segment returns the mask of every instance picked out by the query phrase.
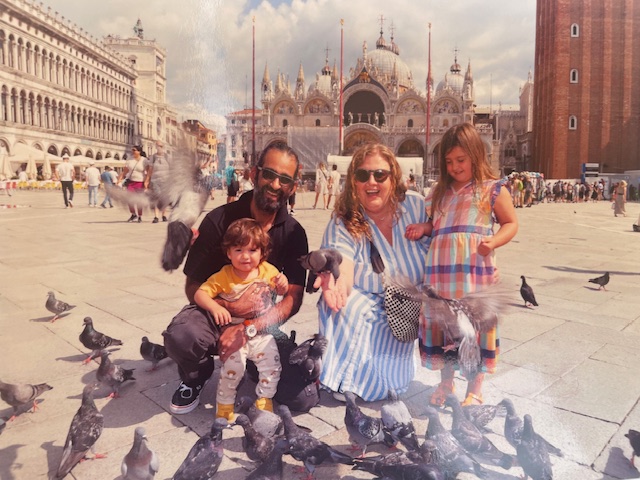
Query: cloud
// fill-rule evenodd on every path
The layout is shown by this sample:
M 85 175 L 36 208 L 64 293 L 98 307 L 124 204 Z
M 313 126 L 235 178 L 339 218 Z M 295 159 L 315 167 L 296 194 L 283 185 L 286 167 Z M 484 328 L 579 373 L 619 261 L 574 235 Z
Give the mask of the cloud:
M 364 40 L 369 51 L 375 48 L 380 28 L 380 15 L 384 16 L 384 39 L 390 43 L 392 22 L 394 37 L 402 58 L 412 70 L 415 87 L 424 92 L 428 65 L 428 22 L 432 24 L 432 73 L 436 84 L 443 79 L 454 59 L 454 48 L 458 53 L 458 63 L 465 68 L 470 59 L 475 82 L 476 104 L 517 104 L 519 91 L 533 67 L 535 32 L 535 0 L 493 0 L 489 5 L 483 0 L 422 0 L 395 0 L 392 5 L 386 0 L 262 0 L 189 0 L 185 2 L 170 0 L 106 0 L 100 3 L 71 0 L 47 0 L 48 4 L 97 38 L 112 34 L 131 37 L 134 23 L 141 17 L 146 39 L 155 39 L 167 52 L 167 100 L 179 109 L 197 105 L 217 118 L 251 103 L 252 51 L 252 29 L 255 16 L 256 72 L 256 105 L 260 107 L 259 88 L 266 63 L 273 81 L 278 71 L 284 72 L 293 85 L 301 63 L 308 86 L 323 66 L 327 47 L 330 66 L 340 62 L 340 18 L 344 19 L 344 73 L 348 73 L 361 55 Z

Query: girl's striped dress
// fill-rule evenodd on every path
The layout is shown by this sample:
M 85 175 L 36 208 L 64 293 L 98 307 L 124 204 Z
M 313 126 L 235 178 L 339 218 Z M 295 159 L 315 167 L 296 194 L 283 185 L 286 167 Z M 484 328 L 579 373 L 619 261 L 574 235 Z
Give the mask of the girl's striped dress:
M 451 187 L 446 193 L 442 203 L 442 211 L 432 210 L 431 197 L 426 198 L 427 210 L 432 211 L 433 223 L 432 241 L 427 257 L 426 276 L 425 283 L 432 286 L 440 296 L 451 299 L 457 299 L 498 282 L 498 273 L 495 261 L 495 251 L 485 257 L 476 252 L 483 237 L 493 235 L 494 218 L 493 207 L 502 186 L 503 181 L 489 180 L 478 186 L 472 181 L 457 192 Z M 432 370 L 440 370 L 444 365 L 444 357 L 443 346 L 450 343 L 436 323 L 429 316 L 428 310 L 421 322 L 419 338 L 421 356 L 423 365 Z M 494 373 L 499 352 L 499 336 L 497 327 L 479 337 L 482 360 L 482 372 Z
M 318 303 L 320 331 L 328 340 L 328 347 L 323 359 L 323 369 L 320 379 L 322 384 L 331 390 L 339 392 L 352 391 L 366 401 L 380 400 L 387 397 L 388 389 L 392 388 L 400 393 L 405 392 L 414 376 L 415 367 L 414 354 L 415 342 L 406 343 L 396 340 L 389 329 L 383 305 L 383 286 L 379 275 L 374 273 L 370 259 L 370 243 L 366 237 L 355 240 L 347 230 L 341 220 L 331 219 L 325 231 L 321 248 L 336 248 L 343 256 L 354 262 L 354 285 L 346 305 L 337 313 L 331 312 L 321 296 Z M 422 223 L 427 221 L 424 197 L 408 192 L 405 201 L 399 206 L 401 213 L 399 221 L 393 228 L 393 245 L 389 244 L 371 220 L 372 238 L 385 264 L 385 275 L 401 275 L 408 278 L 414 285 L 421 284 L 424 276 L 425 257 L 429 240 L 409 241 L 404 236 L 406 226 L 411 223 Z

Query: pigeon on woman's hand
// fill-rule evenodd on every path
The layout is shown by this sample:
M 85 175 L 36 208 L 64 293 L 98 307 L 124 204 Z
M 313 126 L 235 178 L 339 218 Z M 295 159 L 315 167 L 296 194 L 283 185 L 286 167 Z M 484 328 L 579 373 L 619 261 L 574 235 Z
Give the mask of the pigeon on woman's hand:
M 339 277 L 340 273 L 339 267 L 342 262 L 342 256 L 340 252 L 333 248 L 327 248 L 325 249 L 319 249 L 311 252 L 306 255 L 302 256 L 298 259 L 302 267 L 317 275 L 321 273 L 330 272 L 336 281 Z

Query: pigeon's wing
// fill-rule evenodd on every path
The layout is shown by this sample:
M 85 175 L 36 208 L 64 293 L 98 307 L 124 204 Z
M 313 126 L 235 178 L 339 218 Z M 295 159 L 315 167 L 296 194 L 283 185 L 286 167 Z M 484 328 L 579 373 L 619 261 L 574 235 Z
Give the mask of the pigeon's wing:
M 309 356 L 316 358 L 320 358 L 325 352 L 328 345 L 328 341 L 326 337 L 320 334 L 314 334 L 313 342 L 309 351 Z
M 207 435 L 198 440 L 191 449 L 183 462 L 174 475 L 173 480 L 190 480 L 204 478 L 211 478 L 216 472 L 222 460 L 222 452 L 215 449 L 211 437 Z
M 313 342 L 313 338 L 307 340 L 302 343 L 292 351 L 289 357 L 289 363 L 293 365 L 294 364 L 300 365 L 309 355 L 309 352 L 311 348 Z
M 503 288 L 493 288 L 470 294 L 458 300 L 464 307 L 465 312 L 474 326 L 475 330 L 480 333 L 486 333 L 497 325 L 498 321 L 498 315 L 505 310 L 510 299 L 507 293 Z

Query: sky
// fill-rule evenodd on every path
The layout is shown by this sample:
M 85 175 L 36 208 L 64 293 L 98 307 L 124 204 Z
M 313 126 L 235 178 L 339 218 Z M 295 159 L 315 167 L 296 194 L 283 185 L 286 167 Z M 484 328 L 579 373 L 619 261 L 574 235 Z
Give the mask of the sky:
M 210 127 L 221 131 L 224 127 L 224 115 L 252 105 L 252 31 L 255 24 L 255 50 L 256 106 L 260 108 L 260 82 L 267 64 L 273 81 L 278 71 L 288 75 L 293 88 L 301 62 L 308 86 L 323 66 L 328 47 L 330 65 L 340 64 L 340 19 L 344 19 L 344 74 L 348 73 L 362 54 L 363 41 L 372 51 L 379 36 L 381 14 L 385 41 L 390 42 L 392 23 L 395 43 L 400 47 L 400 56 L 411 69 L 416 89 L 424 93 L 428 68 L 428 24 L 431 23 L 431 66 L 435 85 L 442 80 L 453 62 L 456 49 L 459 63 L 465 70 L 469 60 L 475 82 L 476 104 L 483 106 L 513 105 L 519 103 L 519 90 L 533 71 L 535 40 L 535 22 L 536 0 L 185 0 L 104 0 L 100 2 L 81 0 L 43 0 L 44 6 L 50 7 L 98 39 L 108 35 L 133 36 L 133 27 L 139 17 L 142 21 L 145 39 L 155 39 L 167 52 L 167 101 L 182 115 L 198 119 Z

